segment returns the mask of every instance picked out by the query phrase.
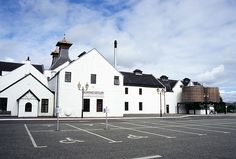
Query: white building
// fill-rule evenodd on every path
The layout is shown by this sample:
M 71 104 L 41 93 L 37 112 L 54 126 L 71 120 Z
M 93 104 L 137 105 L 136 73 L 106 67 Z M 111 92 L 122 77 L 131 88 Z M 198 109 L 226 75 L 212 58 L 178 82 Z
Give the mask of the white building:
M 182 100 L 182 91 L 183 83 L 179 80 L 174 80 L 168 79 L 168 77 L 164 75 L 162 75 L 159 80 L 164 86 L 166 89 L 165 88 L 164 100 L 164 104 L 165 108 L 164 109 L 164 113 L 171 114 L 181 113 L 185 113 L 186 111 L 183 109 L 178 110 L 177 107 L 179 102 L 180 103 Z
M 68 50 L 72 44 L 68 42 L 64 39 L 63 41 L 59 41 L 57 45 L 59 48 L 59 52 L 58 59 L 52 63 L 51 69 L 53 73 L 56 69 L 56 73 L 49 81 L 49 87 L 55 91 L 56 104 L 60 109 L 60 116 L 65 117 L 104 117 L 103 109 L 108 106 L 109 112 L 109 116 L 123 116 L 123 106 L 122 98 L 123 88 L 123 75 L 112 66 L 96 49 L 92 49 L 86 53 L 82 53 L 76 60 L 70 61 L 68 57 Z M 62 68 L 60 64 L 64 65 Z M 57 70 L 59 66 L 61 69 Z M 82 106 L 84 103 L 84 109 Z
M 0 62 L 1 67 L 0 86 L 0 112 L 5 112 L 11 116 L 26 117 L 51 116 L 53 115 L 54 98 L 54 94 L 48 87 L 48 83 L 46 77 L 42 73 L 43 68 L 38 65 L 33 66 L 28 58 L 25 64 L 10 63 L 4 62 Z
M 183 81 L 177 80 L 170 80 L 167 76 L 163 75 L 158 79 L 150 74 L 144 74 L 140 69 L 133 72 L 120 72 L 115 68 L 116 64 L 116 56 L 114 60 L 114 67 L 95 49 L 80 54 L 77 59 L 73 60 L 69 59 L 69 48 L 73 45 L 64 38 L 56 44 L 57 48 L 51 53 L 52 57 L 52 62 L 49 70 L 44 70 L 43 65 L 32 65 L 29 59 L 23 64 L 0 62 L 0 114 L 3 112 L 12 116 L 25 117 L 52 116 L 56 116 L 56 107 L 59 108 L 61 117 L 104 117 L 104 108 L 108 108 L 109 112 L 109 116 L 116 117 L 131 115 L 164 114 L 187 113 L 185 106 L 181 105 L 182 99 L 182 90 L 184 86 L 198 85 L 200 83 L 193 82 L 186 77 Z M 117 42 L 114 47 L 116 53 Z
M 158 94 L 157 89 L 160 88 L 164 89 L 164 87 L 153 75 L 149 74 L 143 74 L 141 70 L 135 69 L 132 73 L 128 72 L 121 72 L 124 76 L 124 86 L 123 90 L 124 112 L 125 115 L 128 115 L 133 114 L 131 115 L 140 114 L 158 114 L 163 112 L 161 112 L 164 108 L 164 104 L 165 103 L 161 102 L 160 97 L 161 97 L 163 102 L 163 95 L 165 94 Z M 162 107 L 159 106 L 161 105 Z

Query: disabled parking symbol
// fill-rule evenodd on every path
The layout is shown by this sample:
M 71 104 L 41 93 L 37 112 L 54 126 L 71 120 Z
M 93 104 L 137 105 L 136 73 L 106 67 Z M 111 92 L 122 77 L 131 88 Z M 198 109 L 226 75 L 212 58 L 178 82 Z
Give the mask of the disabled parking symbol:
M 137 139 L 148 138 L 148 136 L 138 136 L 130 134 L 129 133 L 127 138 L 132 139 Z
M 81 140 L 76 140 L 69 137 L 68 136 L 65 140 L 61 140 L 58 142 L 66 144 L 70 144 L 78 142 L 78 143 L 85 142 Z

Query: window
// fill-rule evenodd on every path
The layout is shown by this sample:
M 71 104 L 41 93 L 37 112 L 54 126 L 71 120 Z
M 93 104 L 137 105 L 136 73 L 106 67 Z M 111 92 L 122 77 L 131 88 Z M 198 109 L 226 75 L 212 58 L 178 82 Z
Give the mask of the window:
M 169 105 L 166 105 L 166 113 L 169 114 Z
M 86 112 L 90 112 L 90 99 L 84 99 L 84 107 L 83 111 Z
M 71 72 L 65 72 L 65 82 L 71 82 Z
M 142 95 L 142 88 L 139 88 L 139 95 Z
M 125 88 L 125 94 L 128 94 L 128 88 Z
M 97 99 L 97 112 L 102 112 L 103 110 L 103 100 L 101 99 Z
M 91 84 L 96 84 L 96 74 L 91 74 Z
M 125 102 L 125 111 L 128 111 L 129 107 L 128 109 L 129 106 L 129 103 L 127 102 Z
M 3 111 L 7 111 L 7 98 L 0 98 L 0 112 Z
M 48 106 L 49 100 L 47 99 L 42 99 L 41 104 L 41 113 L 48 113 Z
M 141 102 L 139 102 L 139 111 L 142 111 L 143 109 L 143 103 Z
M 32 104 L 29 102 L 25 104 L 25 112 L 32 112 Z
M 114 76 L 114 85 L 120 85 L 119 78 L 119 76 Z

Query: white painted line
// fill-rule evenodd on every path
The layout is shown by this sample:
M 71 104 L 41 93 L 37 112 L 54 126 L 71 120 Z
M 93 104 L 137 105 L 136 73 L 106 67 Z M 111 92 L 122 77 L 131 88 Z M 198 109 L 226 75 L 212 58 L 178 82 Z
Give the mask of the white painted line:
M 199 133 L 191 132 L 179 130 L 170 129 L 166 128 L 158 127 L 152 127 L 155 128 L 165 130 L 177 132 L 182 133 L 196 135 L 201 136 L 206 135 L 208 134 L 203 134 Z M 145 125 L 131 123 L 127 122 L 124 123 L 136 126 L 143 126 Z
M 108 124 L 109 126 L 118 128 L 123 129 L 129 130 L 142 133 L 147 134 L 153 135 L 166 138 L 171 139 L 172 138 L 176 138 L 176 137 L 164 135 L 150 132 L 139 130 L 138 130 L 131 128 L 127 128 L 119 126 L 115 126 L 115 125 Z M 105 123 L 100 123 L 103 124 L 105 125 Z
M 79 128 L 79 127 L 74 126 L 70 124 L 65 124 L 67 125 L 78 130 L 80 130 L 86 132 L 90 134 L 101 138 L 109 141 L 109 143 L 118 143 L 123 141 L 116 141 L 108 138 L 100 135 L 87 130 Z
M 212 132 L 221 133 L 228 134 L 231 132 L 222 131 L 218 130 L 206 129 L 197 128 L 189 127 L 186 126 L 194 126 L 194 124 L 186 124 L 184 125 L 169 125 L 167 126 L 174 127 L 178 127 L 183 128 L 196 130 L 200 130 L 205 131 Z M 176 124 L 174 122 L 167 122 L 165 123 L 169 123 Z M 200 124 L 199 126 L 201 126 Z
M 148 136 L 138 136 L 130 134 L 128 134 L 127 138 L 131 139 L 135 139 L 136 140 L 137 139 L 148 138 Z
M 203 127 L 212 128 L 219 129 L 232 130 L 236 130 L 236 128 L 223 127 L 221 126 L 222 127 L 216 126 L 215 126 L 204 124 L 198 124 L 200 125 L 195 124 L 191 124 L 192 126 Z M 188 123 L 187 125 L 189 125 Z
M 133 158 L 134 159 L 152 159 L 159 158 L 163 157 L 159 155 L 155 155 L 153 156 L 144 156 L 146 157 Z
M 38 146 L 35 141 L 28 128 L 26 124 L 24 124 L 24 126 L 26 130 L 26 132 L 27 132 L 32 143 L 35 149 L 36 148 L 44 148 L 48 146 Z

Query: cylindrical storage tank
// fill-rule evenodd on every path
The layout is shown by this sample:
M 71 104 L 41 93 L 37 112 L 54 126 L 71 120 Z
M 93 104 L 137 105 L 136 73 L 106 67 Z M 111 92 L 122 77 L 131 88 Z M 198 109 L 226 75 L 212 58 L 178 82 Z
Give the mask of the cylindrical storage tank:
M 212 102 L 216 103 L 220 102 L 220 97 L 219 88 L 217 87 L 206 87 L 205 90 L 206 88 L 207 100 L 206 98 L 207 102 Z
M 204 102 L 204 87 L 202 86 L 186 86 L 188 87 L 183 87 L 182 102 Z

